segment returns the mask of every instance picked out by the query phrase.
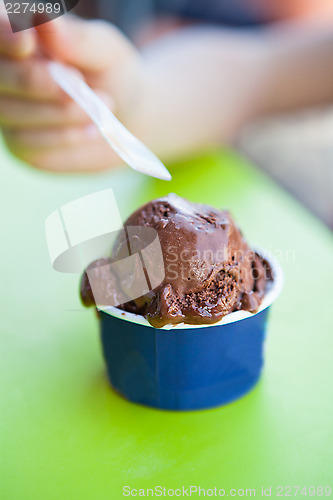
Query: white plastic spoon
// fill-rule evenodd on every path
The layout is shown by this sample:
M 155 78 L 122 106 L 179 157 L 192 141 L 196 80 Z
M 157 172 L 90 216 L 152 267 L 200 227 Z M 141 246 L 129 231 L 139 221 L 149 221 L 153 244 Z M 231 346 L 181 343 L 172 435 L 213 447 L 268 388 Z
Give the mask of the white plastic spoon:
M 105 139 L 114 150 L 130 167 L 139 172 L 164 180 L 171 180 L 171 176 L 167 169 L 159 159 L 142 143 L 124 127 L 99 97 L 85 82 L 76 71 L 69 67 L 57 62 L 49 62 L 49 70 L 52 77 L 58 84 L 89 116 L 96 125 Z

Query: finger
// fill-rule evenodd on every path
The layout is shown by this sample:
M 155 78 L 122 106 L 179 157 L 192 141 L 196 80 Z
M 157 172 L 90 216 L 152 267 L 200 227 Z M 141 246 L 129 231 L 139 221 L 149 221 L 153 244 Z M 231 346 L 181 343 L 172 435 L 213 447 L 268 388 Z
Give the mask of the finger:
M 53 20 L 36 28 L 39 38 L 46 51 L 51 54 L 56 58 L 75 66 L 83 71 L 99 72 L 111 67 L 122 61 L 126 60 L 130 56 L 136 57 L 136 52 L 133 46 L 123 34 L 113 25 L 107 22 L 100 20 L 87 21 L 72 15 L 68 15 Z
M 90 142 L 100 138 L 100 132 L 92 123 L 84 126 L 74 126 L 51 128 L 38 128 L 34 129 L 16 128 L 3 128 L 3 135 L 8 144 L 10 143 L 13 149 L 32 150 L 45 150 L 53 148 L 62 148 L 75 145 L 79 145 L 87 141 Z
M 0 126 L 19 128 L 26 128 L 65 127 L 73 125 L 82 125 L 91 123 L 89 116 L 74 101 L 70 99 L 58 102 L 41 102 L 24 99 L 5 96 L 0 96 Z M 107 106 L 110 110 L 114 109 L 114 103 L 110 95 L 104 91 L 94 89 L 96 93 Z
M 16 61 L 4 58 L 0 58 L 0 92 L 4 94 L 24 97 L 41 100 L 56 100 L 63 99 L 65 94 L 51 77 L 47 67 L 47 61 L 42 59 L 32 58 L 24 59 L 19 63 Z
M 13 98 L 6 96 L 0 96 L 0 125 L 4 127 L 25 128 L 34 128 L 64 126 L 87 124 L 91 121 L 88 115 L 72 100 L 57 103 L 49 102 L 40 102 L 23 99 Z
M 37 40 L 35 31 L 32 29 L 16 33 L 13 33 L 9 22 L 8 15 L 5 13 L 0 14 L 0 55 L 11 58 L 21 59 L 32 55 L 36 51 L 37 45 Z
M 103 171 L 123 164 L 121 160 L 105 141 L 101 138 L 96 139 L 86 140 L 80 143 L 70 146 L 59 147 L 42 150 L 25 149 L 17 147 L 17 145 L 8 141 L 7 143 L 8 147 L 18 158 L 36 168 L 49 171 L 66 173 L 91 172 Z

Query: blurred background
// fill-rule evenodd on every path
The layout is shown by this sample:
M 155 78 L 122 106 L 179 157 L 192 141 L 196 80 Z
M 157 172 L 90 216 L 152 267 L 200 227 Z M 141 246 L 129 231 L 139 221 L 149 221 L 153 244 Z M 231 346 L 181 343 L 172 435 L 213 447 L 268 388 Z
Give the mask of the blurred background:
M 327 106 L 308 111 L 290 113 L 255 123 L 244 130 L 239 139 L 238 148 L 297 198 L 333 230 L 333 106 Z

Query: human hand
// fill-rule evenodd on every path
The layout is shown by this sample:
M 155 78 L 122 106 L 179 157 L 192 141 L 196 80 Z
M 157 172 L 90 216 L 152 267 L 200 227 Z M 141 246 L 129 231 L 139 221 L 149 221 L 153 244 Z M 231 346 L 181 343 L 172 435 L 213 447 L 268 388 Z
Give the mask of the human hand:
M 137 52 L 127 39 L 111 24 L 101 21 L 86 21 L 67 14 L 37 28 L 12 34 L 6 13 L 2 12 L 0 18 L 0 125 L 6 142 L 12 153 L 24 161 L 35 167 L 48 170 L 69 172 L 78 171 L 98 171 L 120 164 L 121 160 L 104 140 L 86 114 L 57 85 L 48 74 L 46 54 L 55 59 L 71 65 L 80 70 L 87 82 L 100 96 L 125 125 L 134 111 L 140 94 L 141 66 Z

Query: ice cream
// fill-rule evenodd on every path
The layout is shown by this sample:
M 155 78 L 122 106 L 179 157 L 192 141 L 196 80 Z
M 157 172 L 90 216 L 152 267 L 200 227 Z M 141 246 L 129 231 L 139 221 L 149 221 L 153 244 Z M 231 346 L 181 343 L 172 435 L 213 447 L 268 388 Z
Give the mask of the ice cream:
M 228 211 L 222 211 L 206 205 L 192 203 L 174 194 L 151 201 L 133 213 L 125 222 L 125 227 L 137 228 L 137 239 L 140 240 L 140 227 L 152 227 L 158 234 L 163 256 L 165 276 L 162 282 L 156 287 L 139 297 L 119 306 L 124 310 L 145 316 L 152 326 L 159 328 L 167 324 L 187 323 L 191 324 L 212 323 L 217 322 L 228 313 L 241 309 L 253 312 L 257 310 L 264 295 L 267 283 L 271 278 L 268 264 L 248 246 Z M 117 285 L 109 273 L 103 273 L 106 263 L 120 261 L 128 252 L 128 241 L 122 232 L 115 242 L 110 260 L 102 259 L 91 265 L 96 269 L 100 268 L 99 284 L 100 296 L 118 294 Z M 86 273 L 81 280 L 81 297 L 85 305 L 91 305 L 95 303 Z M 145 272 L 153 267 L 143 262 L 139 260 L 137 265 L 143 266 Z M 139 269 L 133 268 L 130 273 L 135 274 Z

